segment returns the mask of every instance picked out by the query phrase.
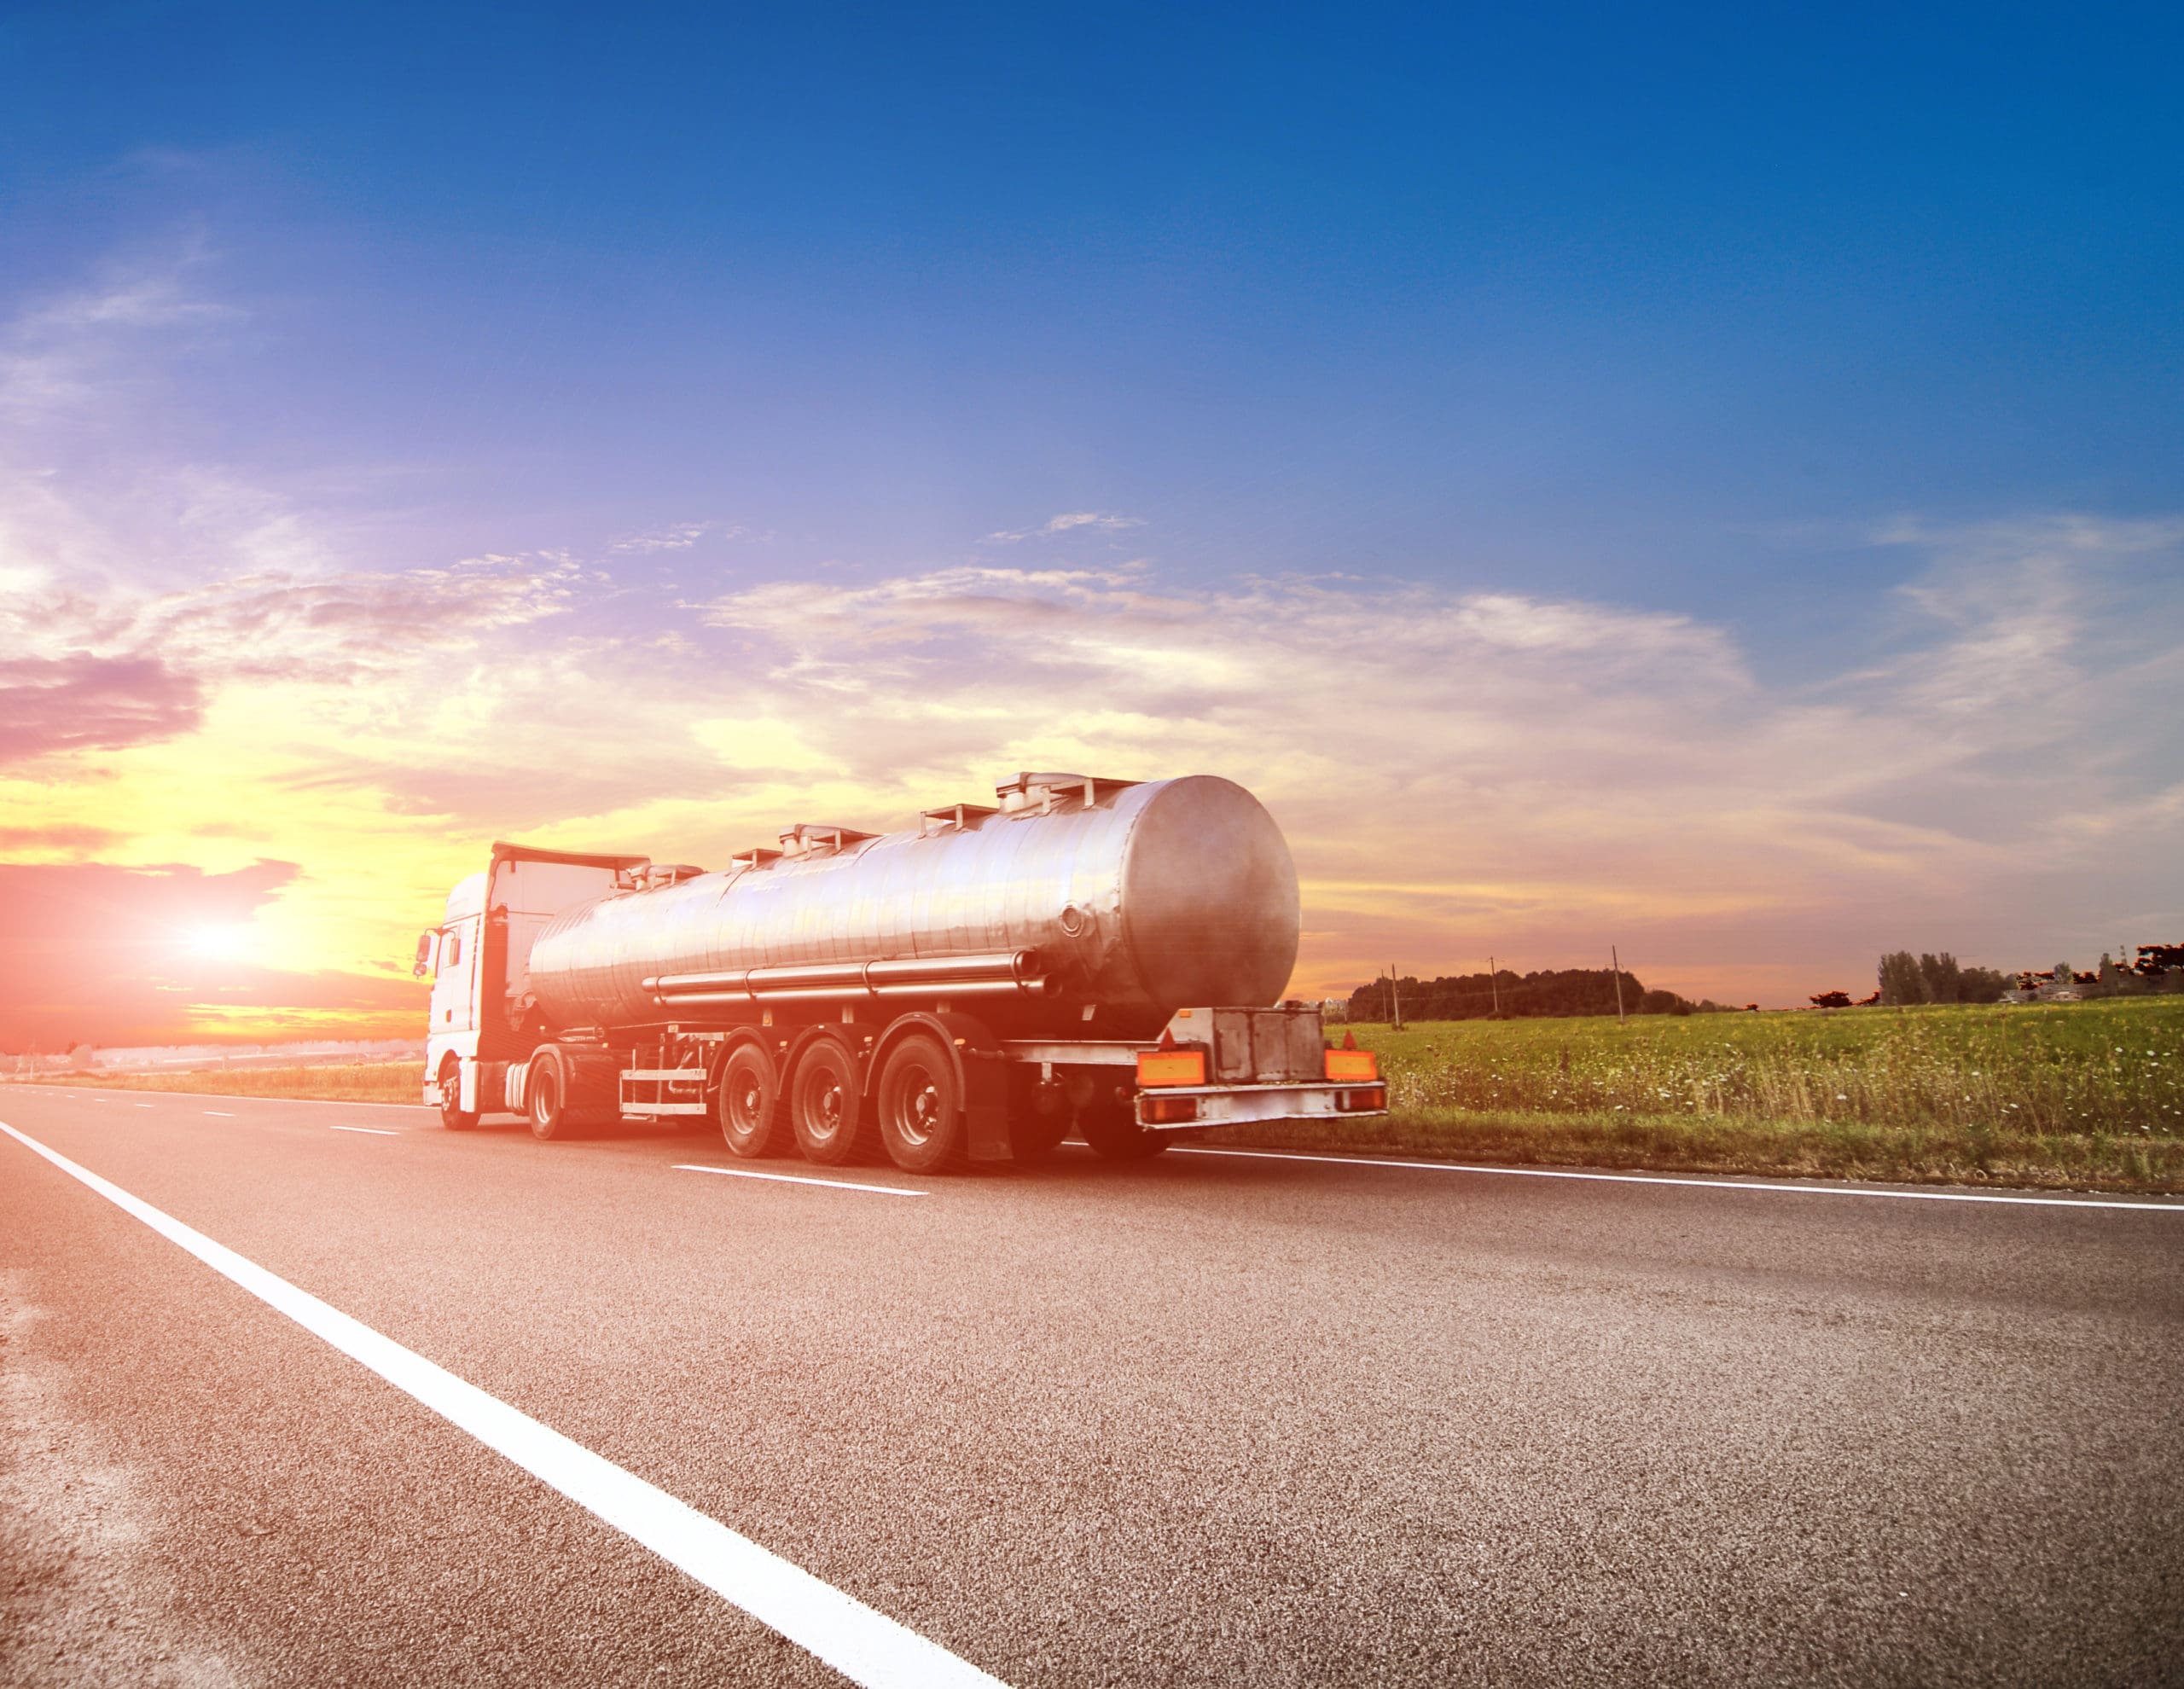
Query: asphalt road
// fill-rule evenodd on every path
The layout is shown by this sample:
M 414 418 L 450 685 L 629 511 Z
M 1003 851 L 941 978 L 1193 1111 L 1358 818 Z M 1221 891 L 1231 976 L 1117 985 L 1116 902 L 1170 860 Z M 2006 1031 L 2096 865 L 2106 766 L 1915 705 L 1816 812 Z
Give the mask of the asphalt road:
M 1182 1154 L 1124 1169 L 1070 1151 L 1051 1169 L 921 1181 L 877 1166 L 828 1175 L 924 1196 L 690 1173 L 677 1164 L 737 1166 L 712 1138 L 659 1133 L 540 1146 L 519 1127 L 450 1135 L 425 1110 L 0 1087 L 1 1121 L 1008 1684 L 2184 1682 L 2184 1211 L 1893 1199 Z M 839 1683 L 807 1652 L 13 1138 L 0 1135 L 0 1680 L 23 1684 Z

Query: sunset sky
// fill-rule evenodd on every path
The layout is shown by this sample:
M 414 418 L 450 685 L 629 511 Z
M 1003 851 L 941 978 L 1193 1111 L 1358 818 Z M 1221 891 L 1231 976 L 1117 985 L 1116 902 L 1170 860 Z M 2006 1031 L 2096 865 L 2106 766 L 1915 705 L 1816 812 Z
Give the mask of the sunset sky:
M 1605 965 L 1611 943 L 1648 985 L 1770 1006 L 1870 984 L 1878 952 L 1903 946 L 2015 968 L 2184 934 L 2184 35 L 2174 8 L 1570 9 L 415 9 L 81 4 L 0 12 L 0 1047 L 422 1033 L 410 945 L 496 837 L 708 864 L 809 819 L 888 827 L 1026 769 L 1229 775 L 1260 794 L 1288 833 L 1305 890 L 1300 992 L 1334 994 L 1374 974 Z

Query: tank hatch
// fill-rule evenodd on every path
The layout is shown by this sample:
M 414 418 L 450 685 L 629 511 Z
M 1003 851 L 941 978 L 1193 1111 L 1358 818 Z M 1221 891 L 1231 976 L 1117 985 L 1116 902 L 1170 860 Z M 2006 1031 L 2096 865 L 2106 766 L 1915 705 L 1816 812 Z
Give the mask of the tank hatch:
M 873 833 L 846 827 L 835 824 L 801 823 L 780 835 L 782 855 L 796 857 L 836 851 L 857 843 L 880 836 Z
M 975 827 L 979 822 L 998 812 L 996 807 L 960 802 L 921 811 L 921 833 L 927 836 L 946 831 L 959 831 Z
M 996 792 L 1004 812 L 1013 815 L 1028 811 L 1041 813 L 1050 811 L 1061 803 L 1074 800 L 1090 809 L 1105 798 L 1141 781 L 1077 774 L 1022 772 L 1014 780 L 997 786 Z

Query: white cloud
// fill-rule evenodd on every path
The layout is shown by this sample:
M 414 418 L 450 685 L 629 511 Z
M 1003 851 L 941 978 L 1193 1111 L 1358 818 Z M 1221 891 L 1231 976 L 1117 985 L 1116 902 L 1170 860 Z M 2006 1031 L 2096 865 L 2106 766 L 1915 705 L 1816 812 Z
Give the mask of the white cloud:
M 672 525 L 615 542 L 609 548 L 615 553 L 646 553 L 688 549 L 709 534 L 728 541 L 746 537 L 748 531 L 740 525 L 725 525 L 712 522 L 689 522 Z
M 1143 525 L 1142 519 L 1094 512 L 1058 514 L 1042 525 L 1018 531 L 1001 531 L 987 535 L 985 543 L 1014 543 L 1026 540 L 1053 537 L 1071 531 L 1086 530 L 1105 532 L 1118 531 Z

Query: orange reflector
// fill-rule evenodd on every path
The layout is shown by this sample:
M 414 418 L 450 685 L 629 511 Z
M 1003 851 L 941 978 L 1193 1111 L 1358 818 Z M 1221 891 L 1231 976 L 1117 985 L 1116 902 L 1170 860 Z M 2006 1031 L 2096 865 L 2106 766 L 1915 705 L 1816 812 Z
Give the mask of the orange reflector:
M 1379 1078 L 1376 1057 L 1372 1052 L 1353 1049 L 1326 1051 L 1324 1077 L 1328 1082 L 1370 1082 Z
M 1344 1112 L 1373 1112 L 1385 1110 L 1387 1106 L 1385 1088 L 1377 1084 L 1368 1088 L 1338 1092 L 1335 1098 L 1337 1111 Z
M 1136 1058 L 1138 1083 L 1141 1087 L 1201 1085 L 1205 1083 L 1205 1054 L 1200 1049 L 1171 1049 L 1140 1053 Z
M 1173 1124 L 1197 1120 L 1199 1113 L 1199 1099 L 1189 1096 L 1147 1097 L 1141 1105 L 1143 1120 L 1149 1124 Z

